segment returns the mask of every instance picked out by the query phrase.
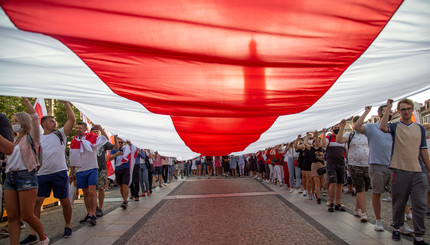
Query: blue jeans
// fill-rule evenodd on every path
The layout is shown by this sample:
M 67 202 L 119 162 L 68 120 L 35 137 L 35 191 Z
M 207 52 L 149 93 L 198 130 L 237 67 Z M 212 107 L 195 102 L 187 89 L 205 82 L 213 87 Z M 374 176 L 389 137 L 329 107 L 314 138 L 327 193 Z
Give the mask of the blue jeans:
M 172 179 L 173 177 L 173 175 L 175 167 L 174 165 L 169 165 L 169 178 Z
M 150 190 L 149 185 L 148 174 L 148 170 L 145 164 L 146 163 L 142 163 L 141 165 L 140 163 L 139 176 L 139 182 L 141 187 L 142 193 L 145 193 L 149 191 Z
M 296 187 L 302 186 L 301 185 L 301 169 L 298 167 L 294 166 L 294 159 L 289 157 L 287 161 L 288 163 L 289 179 L 290 188 L 293 188 L 294 178 L 294 174 L 296 177 Z

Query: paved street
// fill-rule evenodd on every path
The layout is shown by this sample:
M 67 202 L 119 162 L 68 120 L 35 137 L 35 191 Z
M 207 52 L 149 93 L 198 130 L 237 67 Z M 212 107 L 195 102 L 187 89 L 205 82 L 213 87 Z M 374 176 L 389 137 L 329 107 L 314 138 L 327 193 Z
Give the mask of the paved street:
M 119 208 L 121 201 L 118 188 L 107 191 L 104 216 L 98 219 L 98 224 L 94 227 L 79 224 L 79 220 L 85 215 L 85 209 L 81 200 L 77 200 L 73 206 L 73 238 L 62 239 L 64 224 L 60 207 L 46 208 L 42 213 L 42 220 L 46 232 L 54 244 L 232 244 L 312 244 L 316 243 L 321 244 L 411 244 L 411 237 L 405 237 L 399 242 L 392 241 L 389 223 L 391 219 L 391 203 L 382 203 L 385 232 L 377 232 L 373 231 L 374 215 L 370 200 L 370 192 L 367 193 L 369 222 L 361 223 L 352 213 L 356 199 L 350 195 L 344 195 L 342 201 L 347 209 L 346 213 L 340 212 L 328 213 L 326 204 L 317 205 L 315 199 L 311 201 L 296 192 L 290 193 L 283 187 L 261 183 L 249 177 L 241 178 L 229 178 L 221 177 L 209 179 L 205 178 L 199 179 L 194 177 L 183 180 L 177 180 L 165 187 L 155 189 L 153 195 L 142 198 L 139 202 L 131 201 L 127 210 Z M 0 244 L 8 244 L 8 238 L 1 238 Z M 21 237 L 28 235 L 28 228 L 24 228 Z M 430 240 L 428 233 L 425 238 Z M 412 227 L 412 221 L 407 223 Z

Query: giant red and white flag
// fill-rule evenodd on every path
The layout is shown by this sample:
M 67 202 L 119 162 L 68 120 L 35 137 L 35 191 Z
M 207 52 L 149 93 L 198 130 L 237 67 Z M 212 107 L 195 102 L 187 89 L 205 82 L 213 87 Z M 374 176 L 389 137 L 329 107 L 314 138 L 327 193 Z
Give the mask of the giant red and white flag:
M 329 126 L 360 111 L 367 105 L 378 105 L 390 98 L 397 99 L 429 89 L 430 33 L 430 1 L 424 0 L 310 0 L 296 1 L 274 0 L 240 0 L 126 1 L 5 0 L 0 2 L 2 10 L 0 17 L 0 94 L 7 95 L 42 97 L 69 100 L 96 123 L 101 124 L 113 133 L 129 139 L 139 147 L 157 150 L 165 156 L 190 157 L 199 155 L 220 155 L 251 152 L 294 139 L 297 134 Z

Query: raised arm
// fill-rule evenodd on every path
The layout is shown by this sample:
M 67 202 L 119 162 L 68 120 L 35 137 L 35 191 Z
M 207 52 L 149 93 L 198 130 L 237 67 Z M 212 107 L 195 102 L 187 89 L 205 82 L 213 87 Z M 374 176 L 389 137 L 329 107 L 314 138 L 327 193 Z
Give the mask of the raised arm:
M 328 143 L 326 137 L 327 130 L 325 127 L 323 130 L 322 143 L 322 147 L 325 148 L 327 147 Z
M 114 145 L 113 149 L 116 150 L 120 149 L 119 148 L 118 139 L 118 135 L 114 135 Z
M 29 114 L 33 114 L 36 113 L 35 109 L 33 107 L 28 99 L 29 98 L 23 97 L 22 98 L 22 99 L 26 107 Z
M 383 116 L 380 123 L 380 130 L 385 133 L 387 133 L 389 132 L 388 123 L 390 114 L 392 107 L 393 100 L 392 99 L 388 99 L 387 101 L 387 105 L 386 112 Z
M 295 148 L 300 150 L 304 150 L 305 148 L 304 144 L 300 145 L 299 144 L 300 138 L 301 140 L 301 135 L 298 135 L 298 136 L 294 144 L 294 146 Z
M 304 145 L 306 149 L 310 150 L 311 146 L 308 142 L 310 137 L 310 133 L 308 132 L 307 131 L 306 136 L 304 141 Z
M 33 140 L 34 141 L 39 143 L 40 145 L 40 136 L 39 117 L 35 110 L 28 99 L 29 98 L 23 97 L 22 98 L 23 102 L 24 102 L 28 112 L 31 115 L 32 125 L 30 134 Z
M 344 137 L 344 130 L 346 125 L 346 121 L 344 118 L 342 121 L 341 119 L 339 131 L 336 137 L 336 142 L 339 143 L 345 143 L 349 140 L 348 139 Z
M 64 101 L 65 107 L 66 108 L 67 120 L 65 124 L 64 125 L 64 132 L 66 136 L 69 136 L 73 129 L 73 127 L 75 123 L 76 119 L 70 104 L 68 101 Z
M 363 133 L 365 132 L 364 121 L 367 116 L 371 110 L 372 106 L 366 106 L 365 109 L 364 113 L 360 117 L 353 126 L 354 129 L 361 133 Z

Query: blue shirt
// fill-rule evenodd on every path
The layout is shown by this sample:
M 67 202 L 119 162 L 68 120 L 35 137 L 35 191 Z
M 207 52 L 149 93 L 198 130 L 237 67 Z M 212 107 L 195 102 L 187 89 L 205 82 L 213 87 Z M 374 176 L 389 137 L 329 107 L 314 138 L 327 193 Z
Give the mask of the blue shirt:
M 365 125 L 364 126 L 365 130 L 364 135 L 368 138 L 369 152 L 369 156 L 368 161 L 369 165 L 376 164 L 388 166 L 390 165 L 392 148 L 392 138 L 390 134 L 383 133 L 380 129 L 380 123 L 370 123 Z

